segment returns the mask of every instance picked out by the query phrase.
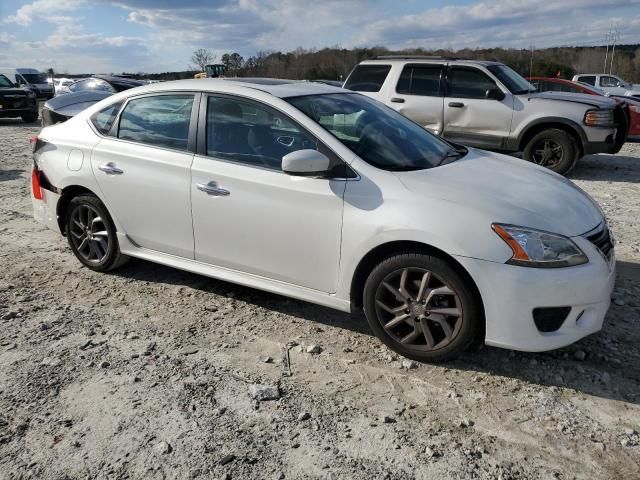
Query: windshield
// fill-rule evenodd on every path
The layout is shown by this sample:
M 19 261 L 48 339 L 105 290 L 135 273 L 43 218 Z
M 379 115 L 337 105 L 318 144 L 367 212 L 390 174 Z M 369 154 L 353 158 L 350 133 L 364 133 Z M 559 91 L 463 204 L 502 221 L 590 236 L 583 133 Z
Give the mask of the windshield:
M 21 74 L 22 76 L 28 83 L 33 84 L 40 84 L 47 83 L 46 77 L 42 74 L 40 73 L 36 73 L 38 74 Z
M 0 75 L 0 87 L 14 87 L 14 84 L 5 76 L 1 74 Z
M 512 94 L 524 94 L 536 91 L 535 87 L 516 72 L 510 68 L 504 65 L 490 65 L 486 68 L 491 72 L 509 89 Z
M 365 161 L 381 169 L 393 171 L 405 171 L 431 168 L 461 157 L 466 153 L 466 149 L 456 148 L 390 108 L 363 95 L 338 93 L 334 94 L 312 95 L 284 99 L 319 124 Z

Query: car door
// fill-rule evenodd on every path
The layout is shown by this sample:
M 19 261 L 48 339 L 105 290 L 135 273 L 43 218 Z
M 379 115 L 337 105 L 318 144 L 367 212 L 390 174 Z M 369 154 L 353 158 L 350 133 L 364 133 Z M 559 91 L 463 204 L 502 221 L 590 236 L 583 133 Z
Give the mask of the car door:
M 444 101 L 443 94 L 444 90 L 443 77 L 445 65 L 441 64 L 406 64 L 397 80 L 395 92 L 391 94 L 388 105 L 417 123 L 437 134 L 441 134 L 443 130 L 443 111 Z
M 444 137 L 453 141 L 480 148 L 495 149 L 504 148 L 510 132 L 513 113 L 513 96 L 498 86 L 494 80 L 478 68 L 470 66 L 450 66 L 447 73 L 447 92 L 444 101 Z M 495 91 L 505 98 L 497 99 L 488 98 L 486 93 Z
M 91 160 L 93 172 L 108 207 L 133 242 L 143 248 L 193 259 L 193 236 L 190 200 L 190 170 L 195 148 L 195 127 L 199 94 L 175 92 L 142 96 L 129 99 L 107 136 L 102 137 L 93 150 Z M 92 120 L 99 133 L 102 125 L 97 113 Z
M 627 89 L 621 86 L 621 80 L 613 76 L 605 75 L 601 75 L 599 78 L 599 87 L 604 90 L 614 95 L 623 95 L 626 93 Z
M 344 190 L 346 180 L 290 176 L 281 171 L 281 157 L 295 150 L 323 148 L 317 139 L 283 113 L 265 104 L 253 100 L 225 95 L 209 95 L 202 100 L 198 136 L 198 151 L 193 162 L 191 191 L 196 260 L 219 266 L 324 292 L 335 292 L 339 264 Z

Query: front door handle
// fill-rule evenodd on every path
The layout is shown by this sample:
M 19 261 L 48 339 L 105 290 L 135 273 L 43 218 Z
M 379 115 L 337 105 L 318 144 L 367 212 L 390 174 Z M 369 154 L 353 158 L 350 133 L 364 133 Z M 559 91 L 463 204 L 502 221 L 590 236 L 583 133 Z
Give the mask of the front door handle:
M 122 169 L 118 168 L 113 162 L 108 162 L 110 163 L 103 164 L 98 166 L 98 169 L 105 173 L 109 175 L 120 175 L 124 173 Z
M 391 102 L 396 103 L 405 103 L 405 99 L 397 97 L 394 97 L 390 99 Z
M 230 191 L 219 187 L 216 181 L 211 181 L 205 184 L 203 183 L 197 184 L 198 190 L 202 191 L 212 196 L 230 196 Z
M 460 108 L 464 107 L 464 103 L 460 102 L 449 102 L 448 105 L 449 107 L 456 108 Z

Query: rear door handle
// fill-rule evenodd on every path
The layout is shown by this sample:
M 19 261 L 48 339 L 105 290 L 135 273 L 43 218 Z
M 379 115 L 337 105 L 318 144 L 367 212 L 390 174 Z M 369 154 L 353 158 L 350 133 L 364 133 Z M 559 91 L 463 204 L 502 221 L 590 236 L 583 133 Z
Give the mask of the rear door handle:
M 108 162 L 110 163 L 103 164 L 98 166 L 98 169 L 105 173 L 109 175 L 120 175 L 124 173 L 122 169 L 118 168 L 113 162 Z
M 197 184 L 197 189 L 206 193 L 211 196 L 230 196 L 230 191 L 219 187 L 216 181 L 211 181 L 205 184 L 203 183 Z
M 449 107 L 456 108 L 460 108 L 464 107 L 464 103 L 460 102 L 449 102 L 448 105 Z
M 405 99 L 396 97 L 394 97 L 390 99 L 391 102 L 396 103 L 405 103 Z

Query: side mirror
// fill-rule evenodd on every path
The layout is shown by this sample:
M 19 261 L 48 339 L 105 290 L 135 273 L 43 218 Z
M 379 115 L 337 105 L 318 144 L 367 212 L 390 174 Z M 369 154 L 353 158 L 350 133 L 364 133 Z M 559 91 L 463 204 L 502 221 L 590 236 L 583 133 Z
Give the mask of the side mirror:
M 319 151 L 310 149 L 303 149 L 286 154 L 282 159 L 282 170 L 288 174 L 298 176 L 321 176 L 327 174 L 329 170 L 330 162 L 329 158 Z
M 501 101 L 505 98 L 505 95 L 503 91 L 498 88 L 491 88 L 486 91 L 485 96 L 486 99 L 489 99 Z

